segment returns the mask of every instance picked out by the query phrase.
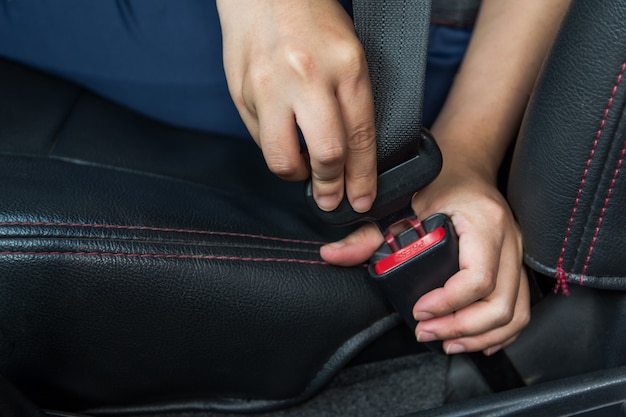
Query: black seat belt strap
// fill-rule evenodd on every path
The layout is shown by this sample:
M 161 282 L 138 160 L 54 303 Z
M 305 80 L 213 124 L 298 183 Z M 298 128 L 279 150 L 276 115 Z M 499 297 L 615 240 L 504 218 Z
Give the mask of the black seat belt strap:
M 377 156 L 379 172 L 383 172 L 402 163 L 418 152 L 421 139 L 423 95 L 425 80 L 431 5 L 431 1 L 399 0 L 359 0 L 353 2 L 353 8 L 356 32 L 364 48 L 370 74 L 375 106 L 375 121 L 377 133 Z

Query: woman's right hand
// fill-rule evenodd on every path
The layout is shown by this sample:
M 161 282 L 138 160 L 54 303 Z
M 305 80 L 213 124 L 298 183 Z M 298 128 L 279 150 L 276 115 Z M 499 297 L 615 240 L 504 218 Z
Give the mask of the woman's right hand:
M 351 19 L 337 0 L 217 0 L 223 37 L 225 70 L 231 96 L 245 124 L 262 151 L 269 169 L 281 178 L 297 181 L 311 177 L 314 198 L 321 209 L 329 211 L 337 207 L 345 192 L 353 208 L 360 213 L 369 210 L 376 195 L 376 148 L 373 101 L 364 51 L 355 33 Z M 301 152 L 298 129 L 302 132 L 308 152 Z

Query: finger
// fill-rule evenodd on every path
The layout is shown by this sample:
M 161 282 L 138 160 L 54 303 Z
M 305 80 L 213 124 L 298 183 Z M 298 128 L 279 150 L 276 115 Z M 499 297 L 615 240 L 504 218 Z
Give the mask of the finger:
M 474 226 L 460 215 L 454 215 L 452 220 L 457 220 L 455 226 L 459 236 L 459 272 L 449 278 L 444 287 L 433 290 L 420 298 L 415 305 L 413 311 L 415 319 L 419 321 L 447 315 L 459 310 L 487 296 L 494 290 L 500 262 L 500 256 L 502 249 L 502 233 L 491 230 L 502 230 L 488 225 Z
M 356 212 L 365 212 L 369 210 L 376 196 L 377 177 L 376 158 L 376 134 L 374 120 L 374 103 L 366 65 L 364 58 L 360 67 L 363 71 L 338 86 L 337 97 L 346 131 L 347 151 L 345 169 L 346 192 L 351 205 Z
M 383 242 L 383 238 L 378 229 L 375 225 L 368 223 L 355 231 L 342 240 L 325 245 L 321 248 L 320 253 L 323 259 L 329 263 L 341 266 L 352 266 L 360 264 L 367 261 Z
M 448 315 L 419 322 L 416 328 L 416 335 L 419 341 L 423 342 L 435 340 L 458 340 L 475 337 L 477 341 L 496 329 L 502 329 L 509 325 L 513 320 L 515 312 L 515 302 L 512 298 L 518 295 L 517 289 L 510 294 L 494 294 L 494 296 L 502 298 L 489 301 L 480 300 L 461 310 Z
M 309 167 L 306 157 L 302 154 L 297 131 L 294 115 L 287 107 L 282 107 L 259 106 L 259 143 L 267 165 L 270 171 L 281 178 L 292 181 L 302 181 L 309 177 Z
M 244 107 L 240 108 L 238 107 L 239 114 L 247 129 L 253 139 L 260 148 L 261 144 L 260 139 L 259 124 L 258 120 L 255 115 L 250 112 L 249 110 Z
M 416 328 L 416 335 L 419 341 L 447 340 L 447 344 L 456 343 L 464 346 L 469 350 L 480 350 L 501 343 L 526 326 L 529 315 L 529 296 L 528 285 L 525 272 L 512 261 L 508 266 L 503 262 L 497 286 L 494 292 L 484 299 L 476 302 L 457 312 L 441 317 L 419 322 Z
M 317 89 L 315 93 L 311 92 L 311 98 L 304 97 L 297 104 L 295 110 L 297 122 L 301 130 L 307 145 L 310 160 L 312 185 L 314 199 L 322 210 L 331 211 L 338 206 L 344 195 L 344 168 L 346 152 L 346 145 L 345 132 L 340 109 L 333 91 L 328 89 L 324 90 Z
M 451 314 L 424 321 L 418 324 L 417 331 L 424 331 L 436 334 L 439 339 L 448 339 L 480 334 L 488 331 L 494 328 L 503 326 L 509 323 L 513 318 L 514 308 L 518 295 L 520 277 L 522 273 L 516 251 L 507 245 L 503 249 L 509 256 L 503 256 L 499 268 L 496 287 L 489 295 Z
M 451 339 L 444 341 L 443 346 L 445 351 L 449 353 L 454 353 L 482 351 L 486 354 L 490 355 L 507 346 L 514 342 L 522 331 L 527 325 L 530 319 L 530 298 L 527 278 L 524 273 L 523 279 L 520 282 L 518 299 L 515 304 L 513 319 L 505 325 L 483 333 L 473 336 Z
M 259 124 L 252 94 L 250 92 L 250 83 L 248 82 L 237 83 L 233 80 L 239 80 L 240 78 L 235 75 L 231 75 L 227 77 L 229 90 L 233 102 L 238 112 L 248 131 L 256 143 L 260 146 L 259 133 Z

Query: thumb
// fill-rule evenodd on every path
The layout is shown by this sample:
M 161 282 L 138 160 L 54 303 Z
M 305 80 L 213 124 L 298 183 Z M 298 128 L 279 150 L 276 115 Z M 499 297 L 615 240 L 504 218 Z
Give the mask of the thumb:
M 366 262 L 379 247 L 383 242 L 383 238 L 379 230 L 374 224 L 368 223 L 341 240 L 324 245 L 320 250 L 321 257 L 327 262 L 334 265 L 343 266 L 354 266 Z

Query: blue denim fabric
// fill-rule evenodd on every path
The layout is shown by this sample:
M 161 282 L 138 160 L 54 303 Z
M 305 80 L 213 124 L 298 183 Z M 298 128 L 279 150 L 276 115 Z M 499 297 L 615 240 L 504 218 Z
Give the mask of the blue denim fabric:
M 446 98 L 455 76 L 463 58 L 472 33 L 472 29 L 437 25 L 431 25 L 430 29 L 426 76 L 424 92 L 423 123 L 425 127 L 430 127 L 438 114 Z
M 222 41 L 215 1 L 199 0 L 0 0 L 0 55 L 66 78 L 116 102 L 156 119 L 173 125 L 241 137 L 250 137 L 228 93 L 222 61 Z M 424 117 L 427 125 L 431 123 L 445 97 L 470 35 L 469 30 L 432 26 L 431 31 Z M 350 9 L 348 0 L 343 2 Z

